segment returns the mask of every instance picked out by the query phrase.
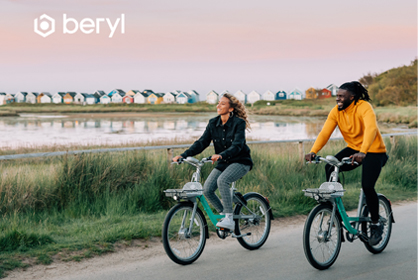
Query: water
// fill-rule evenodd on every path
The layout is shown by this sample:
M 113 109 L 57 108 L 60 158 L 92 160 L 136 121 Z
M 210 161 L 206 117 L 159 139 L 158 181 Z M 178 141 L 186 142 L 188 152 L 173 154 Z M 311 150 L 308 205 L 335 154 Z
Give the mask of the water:
M 216 116 L 216 114 L 202 113 L 195 114 L 189 113 L 152 113 L 144 114 L 105 113 L 101 114 L 69 114 L 65 115 L 29 114 L 23 114 L 19 117 L 8 117 L 0 118 L 0 129 L 2 133 L 0 147 L 5 148 L 30 147 L 41 146 L 64 145 L 115 144 L 150 142 L 168 142 L 176 140 L 189 141 L 191 142 L 202 135 L 209 119 Z M 250 121 L 253 130 L 246 135 L 249 140 L 272 140 L 315 139 L 325 122 L 325 118 L 268 116 L 251 116 Z M 383 133 L 403 128 L 384 126 Z M 338 127 L 331 137 L 341 137 Z

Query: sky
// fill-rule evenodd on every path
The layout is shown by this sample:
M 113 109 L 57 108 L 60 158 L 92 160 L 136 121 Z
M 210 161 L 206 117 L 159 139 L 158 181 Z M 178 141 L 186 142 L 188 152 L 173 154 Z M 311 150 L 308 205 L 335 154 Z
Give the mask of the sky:
M 93 92 L 100 89 L 109 92 L 117 87 L 126 91 L 151 89 L 157 92 L 178 90 L 187 91 L 193 89 L 203 95 L 212 90 L 219 92 L 226 90 L 233 93 L 241 89 L 247 93 L 253 90 L 260 92 L 299 89 L 305 90 L 310 87 L 323 88 L 332 83 L 338 85 L 348 81 L 356 80 L 368 73 L 380 73 L 394 67 L 410 64 L 417 56 L 417 2 L 413 0 L 388 1 L 384 0 L 351 1 L 311 0 L 280 1 L 274 0 L 230 0 L 226 1 L 166 0 L 145 1 L 141 0 L 71 0 L 0 0 L 0 92 L 15 93 L 19 91 L 50 92 L 64 91 Z M 55 32 L 45 38 L 34 32 L 34 21 L 37 17 L 39 25 L 43 14 L 55 19 Z M 78 23 L 92 23 L 95 27 L 84 27 L 91 34 L 85 34 L 79 29 L 73 34 L 64 34 L 64 14 Z M 113 36 L 109 39 L 110 29 L 106 18 L 112 25 L 119 19 Z M 75 29 L 75 23 L 70 21 L 65 25 L 69 31 Z M 97 33 L 97 19 L 103 19 Z M 124 16 L 124 34 L 120 26 Z

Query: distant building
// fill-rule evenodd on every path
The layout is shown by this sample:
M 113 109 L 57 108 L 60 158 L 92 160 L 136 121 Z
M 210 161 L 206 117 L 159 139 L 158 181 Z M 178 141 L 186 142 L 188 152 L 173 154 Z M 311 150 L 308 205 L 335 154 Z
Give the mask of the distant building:
M 218 102 L 219 95 L 213 90 L 209 92 L 206 96 L 206 102 L 210 104 L 217 104 Z
M 33 104 L 37 103 L 37 98 L 39 95 L 39 93 L 35 92 L 28 92 L 27 96 L 26 97 L 26 103 Z
M 319 90 L 318 94 L 318 98 L 321 99 L 330 98 L 332 96 L 331 91 L 325 88 L 321 90 Z
M 304 97 L 307 99 L 317 99 L 318 97 L 318 95 L 315 89 L 316 88 L 311 87 L 309 88 L 305 91 L 306 96 Z
M 134 103 L 137 104 L 144 104 L 148 103 L 148 100 L 147 99 L 149 95 L 145 92 L 137 92 L 139 93 L 135 94 L 134 99 Z
M 258 92 L 254 90 L 255 91 L 251 91 L 247 96 L 247 102 L 251 104 L 252 104 L 260 100 L 261 100 L 261 96 Z
M 283 91 L 278 91 L 275 95 L 275 100 L 283 100 L 287 99 L 287 94 L 286 92 L 282 90 Z
M 187 93 L 190 97 L 188 101 L 188 103 L 196 103 L 200 101 L 200 97 L 198 93 L 194 90 L 189 90 Z
M 187 92 L 183 92 L 179 93 L 176 97 L 176 102 L 179 104 L 184 104 L 188 103 L 188 102 L 190 98 L 190 97 Z
M 51 100 L 52 95 L 48 92 L 42 92 L 38 95 L 37 99 L 38 103 L 50 103 L 52 102 L 52 98 Z
M 247 94 L 241 90 L 238 90 L 234 95 L 242 104 L 246 104 L 247 102 Z
M 18 103 L 25 103 L 26 101 L 26 97 L 28 93 L 26 92 L 17 92 L 15 95 L 15 102 Z
M 331 84 L 325 88 L 328 89 L 330 92 L 331 90 L 331 95 L 334 96 L 336 96 L 338 91 L 339 87 L 334 84 Z
M 168 92 L 164 94 L 163 99 L 163 103 L 169 104 L 177 102 L 176 101 L 176 96 L 177 94 L 173 92 Z
M 269 90 L 268 90 L 262 94 L 261 97 L 262 100 L 273 101 L 275 100 L 275 94 Z
M 288 94 L 287 99 L 302 100 L 304 96 L 303 97 L 303 93 L 300 89 L 296 88 L 294 89 Z

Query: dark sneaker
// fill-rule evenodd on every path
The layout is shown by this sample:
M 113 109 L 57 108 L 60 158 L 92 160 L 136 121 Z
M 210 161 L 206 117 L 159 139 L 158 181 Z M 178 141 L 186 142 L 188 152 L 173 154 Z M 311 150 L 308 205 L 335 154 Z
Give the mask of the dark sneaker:
M 369 240 L 369 245 L 372 246 L 376 245 L 377 244 L 382 240 L 383 226 L 383 225 L 379 223 L 380 224 L 371 224 L 370 227 L 371 232 Z

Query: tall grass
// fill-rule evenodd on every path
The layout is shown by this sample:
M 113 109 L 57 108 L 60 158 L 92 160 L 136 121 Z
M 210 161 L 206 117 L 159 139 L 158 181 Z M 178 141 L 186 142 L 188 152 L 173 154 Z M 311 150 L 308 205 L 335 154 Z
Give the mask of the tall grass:
M 58 158 L 5 161 L 0 163 L 0 238 L 1 254 L 36 256 L 40 262 L 45 263 L 52 261 L 52 256 L 63 250 L 83 252 L 83 256 L 112 250 L 112 242 L 160 235 L 161 227 L 165 213 L 175 202 L 165 197 L 163 190 L 171 188 L 179 188 L 192 177 L 193 168 L 189 165 L 169 166 L 165 151 L 137 152 L 88 154 Z M 287 216 L 306 213 L 315 205 L 315 201 L 304 196 L 302 190 L 306 188 L 317 187 L 325 180 L 324 165 L 302 165 L 299 156 L 298 144 L 283 144 L 251 145 L 254 168 L 238 182 L 237 187 L 242 193 L 253 191 L 266 195 L 269 199 L 275 216 Z M 396 144 L 392 145 L 389 139 L 385 139 L 390 159 L 383 169 L 377 184 L 377 191 L 384 193 L 391 199 L 416 199 L 417 179 L 417 136 L 412 136 L 396 137 Z M 356 204 L 360 187 L 361 167 L 354 171 L 345 173 L 344 177 L 346 192 L 344 202 L 348 209 L 353 208 Z M 320 153 L 322 155 L 335 154 L 345 146 L 344 141 L 330 141 Z M 203 169 L 203 179 L 207 176 L 214 166 L 207 164 Z M 208 156 L 212 152 L 210 148 L 200 156 Z M 306 145 L 305 152 L 309 152 L 310 145 Z M 175 154 L 182 152 L 176 149 Z

